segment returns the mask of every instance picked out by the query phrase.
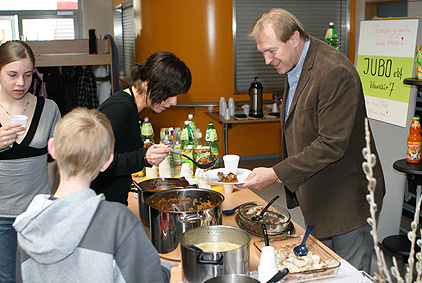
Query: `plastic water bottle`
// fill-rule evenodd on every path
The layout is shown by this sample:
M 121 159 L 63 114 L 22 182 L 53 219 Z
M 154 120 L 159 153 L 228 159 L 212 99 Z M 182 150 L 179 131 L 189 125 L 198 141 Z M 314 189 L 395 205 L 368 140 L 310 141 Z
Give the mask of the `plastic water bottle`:
M 152 125 L 149 121 L 149 118 L 147 117 L 145 117 L 144 121 L 141 127 L 141 137 L 144 142 L 148 139 L 151 141 L 154 141 L 153 136 L 154 138 L 154 133 Z
M 217 159 L 219 157 L 219 153 L 218 144 L 219 140 L 216 129 L 214 128 L 213 123 L 214 122 L 209 122 L 209 125 L 206 131 L 205 141 L 205 145 L 210 147 L 211 151 L 211 154 L 215 155 Z M 219 161 L 217 160 L 216 164 L 212 167 L 215 168 L 219 168 Z
M 194 141 L 195 155 L 194 153 L 195 160 L 198 160 L 201 152 L 204 145 L 203 141 L 202 140 L 202 133 L 199 128 L 197 128 L 194 133 Z
M 173 143 L 171 139 L 170 138 L 169 130 L 165 130 L 165 133 L 163 138 L 160 142 L 166 145 L 171 148 L 173 147 Z M 173 176 L 175 175 L 174 170 L 174 165 L 173 154 L 169 154 L 167 157 L 170 165 L 170 168 L 171 176 Z
M 180 139 L 181 131 L 180 127 L 176 127 L 174 131 L 173 138 L 173 151 L 176 152 L 181 152 L 181 143 Z M 180 175 L 182 161 L 182 157 L 181 156 L 177 154 L 173 154 L 174 168 L 174 174 L 176 175 Z
M 336 30 L 334 26 L 334 22 L 330 22 L 325 37 L 326 44 L 327 43 L 333 47 L 338 50 L 338 36 Z
M 189 126 L 190 126 L 193 133 L 195 133 L 195 132 L 197 128 L 195 121 L 193 119 L 193 114 L 188 114 L 188 118 Z

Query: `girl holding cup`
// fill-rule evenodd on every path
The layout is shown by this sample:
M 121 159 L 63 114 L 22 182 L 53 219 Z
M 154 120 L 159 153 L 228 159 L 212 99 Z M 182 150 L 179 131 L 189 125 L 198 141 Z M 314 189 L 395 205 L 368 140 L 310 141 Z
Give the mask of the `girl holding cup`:
M 35 63 L 35 58 L 31 49 L 27 44 L 21 41 L 14 40 L 3 43 L 0 48 L 0 143 L 0 282 L 14 282 L 15 275 L 16 239 L 16 233 L 12 226 L 15 219 L 20 213 L 24 212 L 35 195 L 40 194 L 46 194 L 51 192 L 50 185 L 54 180 L 56 169 L 56 164 L 52 159 L 48 160 L 47 144 L 48 140 L 52 136 L 54 127 L 61 117 L 57 105 L 51 100 L 41 97 L 37 97 L 28 92 L 32 82 L 32 76 Z M 27 117 L 26 127 L 22 124 L 25 122 L 11 123 L 9 118 L 14 115 L 22 115 Z

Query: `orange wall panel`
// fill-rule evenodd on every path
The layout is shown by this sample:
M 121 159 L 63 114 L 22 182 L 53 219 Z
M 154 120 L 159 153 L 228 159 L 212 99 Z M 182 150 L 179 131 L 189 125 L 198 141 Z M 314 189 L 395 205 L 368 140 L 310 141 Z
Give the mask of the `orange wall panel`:
M 232 22 L 232 1 L 222 0 L 186 0 L 182 1 L 166 0 L 143 0 L 134 4 L 137 25 L 136 52 L 138 62 L 143 62 L 153 53 L 157 51 L 169 51 L 174 53 L 188 65 L 192 73 L 192 87 L 188 93 L 178 96 L 178 102 L 218 102 L 220 97 L 224 96 L 227 102 L 231 96 L 237 101 L 248 101 L 250 96 L 246 94 L 234 95 L 234 68 Z M 235 153 L 241 155 L 249 155 L 275 153 L 279 153 L 281 148 L 280 127 L 278 123 L 271 123 L 267 125 L 257 124 L 236 126 L 229 131 L 229 153 Z M 150 111 L 142 111 L 142 117 L 149 116 L 156 132 L 162 127 L 183 127 L 183 123 L 189 113 L 197 114 L 194 119 L 204 135 L 209 122 L 214 120 L 205 115 L 206 107 L 187 108 L 183 107 L 173 107 L 159 114 L 155 114 Z M 222 125 L 215 121 L 214 122 L 220 139 L 220 152 L 222 152 Z M 271 94 L 265 94 L 263 99 L 271 99 Z M 219 111 L 217 106 L 213 112 Z M 265 142 L 265 146 L 261 145 Z

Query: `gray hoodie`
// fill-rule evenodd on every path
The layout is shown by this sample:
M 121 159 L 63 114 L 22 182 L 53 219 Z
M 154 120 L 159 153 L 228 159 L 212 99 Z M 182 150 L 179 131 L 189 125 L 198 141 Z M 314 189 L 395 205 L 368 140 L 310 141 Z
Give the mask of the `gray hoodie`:
M 48 195 L 37 195 L 30 204 L 26 212 L 18 216 L 13 226 L 18 233 L 17 270 L 17 282 L 155 282 L 169 282 L 171 265 L 167 262 L 160 263 L 160 259 L 157 252 L 147 237 L 139 220 L 127 207 L 118 203 L 105 201 L 103 195 L 97 195 L 92 189 L 82 189 L 63 197 L 56 199 Z

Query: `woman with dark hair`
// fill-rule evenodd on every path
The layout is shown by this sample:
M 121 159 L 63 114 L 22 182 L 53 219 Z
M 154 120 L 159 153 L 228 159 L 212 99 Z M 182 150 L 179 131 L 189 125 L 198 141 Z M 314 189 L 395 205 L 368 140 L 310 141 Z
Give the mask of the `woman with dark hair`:
M 105 172 L 100 173 L 98 177 L 92 182 L 91 187 L 98 193 L 104 193 L 107 200 L 128 204 L 127 199 L 132 181 L 131 174 L 150 166 L 160 164 L 172 149 L 162 144 L 162 148 L 144 148 L 139 125 L 140 114 L 143 109 L 149 108 L 156 113 L 160 113 L 166 109 L 177 104 L 177 95 L 188 92 L 191 85 L 191 73 L 186 64 L 170 52 L 156 52 L 149 57 L 144 64 L 136 63 L 132 71 L 133 86 L 114 94 L 100 105 L 99 110 L 104 113 L 111 122 L 115 138 L 115 156 L 113 162 Z
M 0 169 L 0 282 L 15 282 L 15 263 L 17 243 L 16 231 L 11 227 L 16 217 L 26 210 L 33 197 L 38 194 L 46 194 L 51 192 L 50 186 L 54 181 L 56 166 L 55 162 L 48 156 L 47 147 L 48 139 L 52 137 L 54 127 L 60 119 L 60 113 L 58 107 L 52 100 L 41 97 L 37 97 L 29 92 L 35 61 L 34 55 L 31 49 L 25 42 L 14 40 L 3 43 L 0 47 Z M 28 117 L 26 128 L 19 123 L 10 123 L 8 118 L 12 115 L 23 115 Z

